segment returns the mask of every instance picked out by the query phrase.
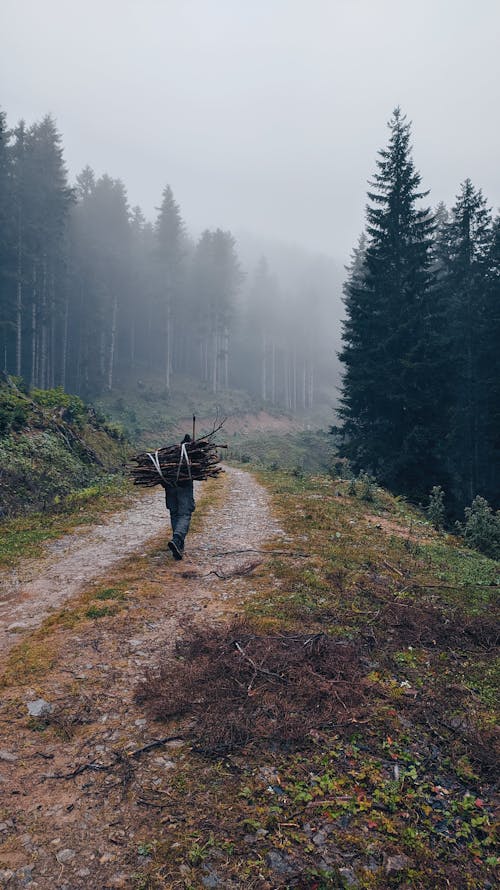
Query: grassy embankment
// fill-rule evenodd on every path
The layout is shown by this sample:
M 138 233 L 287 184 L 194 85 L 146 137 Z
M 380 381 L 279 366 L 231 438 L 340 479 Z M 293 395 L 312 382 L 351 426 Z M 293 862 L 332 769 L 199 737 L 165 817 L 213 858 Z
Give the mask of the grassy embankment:
M 115 509 L 125 501 L 127 488 L 121 472 L 127 457 L 128 445 L 120 429 L 107 422 L 105 418 L 78 398 L 59 390 L 36 390 L 28 395 L 11 379 L 0 381 L 0 529 L 0 566 L 14 565 L 20 558 L 37 555 L 44 541 L 60 536 L 75 526 L 93 522 L 100 513 Z
M 199 639 L 168 668 L 171 687 L 160 689 L 153 681 L 144 693 L 154 714 L 177 709 L 191 720 L 194 749 L 168 787 L 170 820 L 158 820 L 157 830 L 149 840 L 152 862 L 141 874 L 136 887 L 201 886 L 204 878 L 213 874 L 227 887 L 381 888 L 398 887 L 426 890 L 430 887 L 476 888 L 493 887 L 496 858 L 494 844 L 495 701 L 499 686 L 494 607 L 500 581 L 497 563 L 463 547 L 459 539 L 434 532 L 422 515 L 380 489 L 364 489 L 324 476 L 300 479 L 294 474 L 270 473 L 263 475 L 288 538 L 281 551 L 239 586 L 248 588 L 245 626 Z M 296 640 L 310 649 L 300 668 L 309 679 L 305 697 L 291 657 Z M 197 695 L 182 697 L 182 686 Z M 176 726 L 167 720 L 160 733 Z M 245 654 L 234 648 L 236 638 Z

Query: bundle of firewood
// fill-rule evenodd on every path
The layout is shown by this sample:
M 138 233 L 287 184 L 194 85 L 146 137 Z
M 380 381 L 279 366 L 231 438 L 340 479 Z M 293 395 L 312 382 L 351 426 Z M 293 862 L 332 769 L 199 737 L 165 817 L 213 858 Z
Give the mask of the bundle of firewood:
M 128 468 L 135 485 L 150 487 L 160 484 L 175 485 L 191 480 L 198 481 L 217 476 L 222 472 L 218 450 L 228 446 L 215 443 L 214 438 L 220 426 L 209 434 L 184 444 L 176 444 L 164 447 L 152 452 L 143 452 L 132 458 L 136 466 Z

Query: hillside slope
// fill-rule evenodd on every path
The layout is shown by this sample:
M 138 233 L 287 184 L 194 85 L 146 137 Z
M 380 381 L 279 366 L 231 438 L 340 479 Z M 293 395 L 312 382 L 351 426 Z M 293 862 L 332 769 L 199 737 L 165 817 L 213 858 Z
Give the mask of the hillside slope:
M 206 487 L 205 505 L 197 514 L 187 560 L 175 565 L 166 557 L 164 536 L 82 593 L 15 646 L 4 665 L 1 754 L 8 763 L 17 797 L 6 796 L 2 814 L 6 828 L 0 847 L 0 865 L 14 888 L 22 886 L 28 871 L 42 888 L 54 886 L 56 878 L 75 888 L 97 886 L 135 890 L 177 888 L 364 888 L 486 890 L 494 886 L 497 861 L 494 845 L 496 668 L 498 564 L 464 547 L 461 540 L 434 532 L 422 516 L 383 490 L 322 476 L 306 477 L 276 471 L 260 475 L 269 496 L 252 497 L 250 481 L 239 491 L 236 477 Z M 53 708 L 37 717 L 29 716 L 27 703 L 41 697 Z
M 4 375 L 0 381 L 0 517 L 5 517 L 47 510 L 62 505 L 71 493 L 82 489 L 122 468 L 126 453 L 126 443 L 119 429 L 106 423 L 105 418 L 77 397 L 69 395 L 59 388 L 54 390 L 35 390 L 28 395 L 15 380 Z

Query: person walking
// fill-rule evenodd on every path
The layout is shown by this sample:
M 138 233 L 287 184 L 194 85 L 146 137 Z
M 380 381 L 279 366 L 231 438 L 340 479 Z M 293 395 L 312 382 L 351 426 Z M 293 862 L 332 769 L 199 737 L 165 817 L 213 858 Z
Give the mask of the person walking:
M 172 529 L 172 537 L 167 544 L 175 560 L 183 560 L 185 540 L 188 533 L 192 514 L 195 509 L 195 505 L 193 485 L 193 480 L 189 477 L 186 481 L 180 481 L 174 484 L 165 483 L 166 505 L 169 512 Z M 185 460 L 189 469 L 189 459 L 184 445 L 192 441 L 190 435 L 186 433 L 181 444 L 181 460 Z

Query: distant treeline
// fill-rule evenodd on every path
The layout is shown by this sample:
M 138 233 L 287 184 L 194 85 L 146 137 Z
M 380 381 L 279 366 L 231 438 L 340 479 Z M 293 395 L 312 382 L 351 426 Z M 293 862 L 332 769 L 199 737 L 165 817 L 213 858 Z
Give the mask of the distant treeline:
M 375 474 L 383 485 L 424 501 L 432 485 L 442 485 L 454 513 L 479 495 L 500 507 L 500 216 L 493 217 L 481 192 L 467 178 L 450 212 L 441 204 L 434 213 L 420 204 L 426 195 L 411 157 L 410 126 L 398 108 L 391 121 L 389 146 L 380 152 L 376 171 L 368 195 L 367 226 L 354 253 L 344 290 L 346 311 L 341 359 L 345 367 L 341 410 L 343 450 L 357 468 Z
M 139 207 L 129 208 L 125 185 L 108 175 L 98 176 L 87 166 L 69 187 L 60 135 L 51 116 L 28 127 L 23 122 L 8 130 L 5 114 L 0 112 L 0 367 L 8 373 L 23 377 L 29 386 L 43 388 L 58 386 L 87 397 L 112 389 L 118 376 L 153 372 L 169 389 L 181 373 L 202 381 L 214 392 L 235 386 L 260 396 L 263 402 L 293 411 L 312 407 L 321 381 L 332 387 L 331 372 L 334 354 L 323 311 L 332 294 L 319 293 L 304 280 L 294 293 L 283 293 L 264 258 L 245 280 L 231 232 L 220 230 L 204 231 L 196 244 L 190 238 L 170 186 L 164 188 L 155 223 L 147 222 Z

